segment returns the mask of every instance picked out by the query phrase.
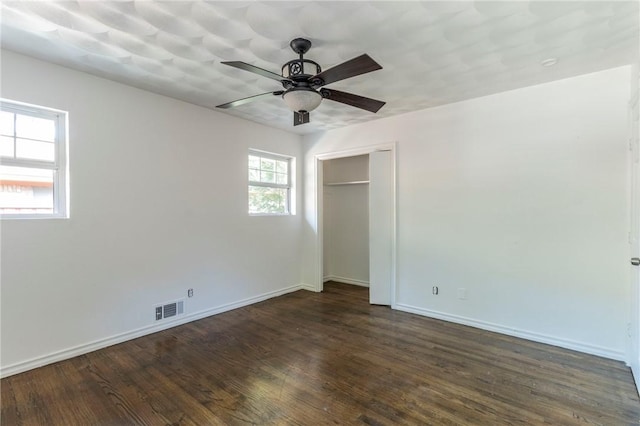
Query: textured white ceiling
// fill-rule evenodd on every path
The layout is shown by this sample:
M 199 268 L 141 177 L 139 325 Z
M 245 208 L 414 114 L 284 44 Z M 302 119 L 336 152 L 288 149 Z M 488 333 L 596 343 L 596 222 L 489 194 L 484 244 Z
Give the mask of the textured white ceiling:
M 278 82 L 220 64 L 221 61 L 239 60 L 279 73 L 283 63 L 296 57 L 287 44 L 295 37 L 309 38 L 314 45 L 306 56 L 326 69 L 366 52 L 384 69 L 327 86 L 388 102 L 377 114 L 326 100 L 311 115 L 311 123 L 293 128 L 292 115 L 279 97 L 220 111 L 297 133 L 306 133 L 343 126 L 627 64 L 639 60 L 639 9 L 637 1 L 495 1 L 462 2 L 346 1 L 335 2 L 317 1 L 278 2 L 236 1 L 215 2 L 193 1 L 1 1 L 2 47 L 209 108 L 250 95 L 282 89 Z M 551 57 L 558 58 L 555 67 L 542 67 L 541 61 Z

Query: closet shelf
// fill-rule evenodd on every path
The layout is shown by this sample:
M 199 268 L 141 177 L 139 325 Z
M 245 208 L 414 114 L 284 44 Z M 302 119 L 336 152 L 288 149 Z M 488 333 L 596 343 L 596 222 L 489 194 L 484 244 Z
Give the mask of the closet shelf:
M 323 185 L 328 186 L 337 186 L 352 185 L 356 185 L 369 184 L 369 180 L 363 180 L 361 181 L 354 181 L 340 182 L 326 183 Z

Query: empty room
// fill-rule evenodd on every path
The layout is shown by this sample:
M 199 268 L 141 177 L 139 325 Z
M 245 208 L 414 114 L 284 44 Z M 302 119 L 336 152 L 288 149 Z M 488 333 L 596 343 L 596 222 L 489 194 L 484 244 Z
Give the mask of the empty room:
M 640 424 L 640 146 L 640 3 L 636 1 L 1 1 L 0 6 L 0 425 L 277 425 L 367 424 L 371 425 Z

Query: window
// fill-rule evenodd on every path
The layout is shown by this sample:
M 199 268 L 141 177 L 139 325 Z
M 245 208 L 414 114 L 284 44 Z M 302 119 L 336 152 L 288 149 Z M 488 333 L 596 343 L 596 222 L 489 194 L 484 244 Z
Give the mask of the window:
M 0 213 L 3 218 L 58 217 L 66 217 L 67 208 L 66 185 L 66 113 L 45 108 L 0 99 Z
M 248 185 L 249 214 L 254 215 L 287 215 L 291 214 L 291 174 L 290 174 L 292 159 L 284 156 L 256 151 L 250 151 L 248 158 L 249 186 Z

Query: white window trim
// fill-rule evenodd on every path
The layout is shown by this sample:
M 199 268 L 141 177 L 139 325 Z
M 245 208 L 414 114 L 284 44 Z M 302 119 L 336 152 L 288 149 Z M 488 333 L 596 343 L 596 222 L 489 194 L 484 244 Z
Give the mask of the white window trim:
M 293 180 L 292 176 L 295 163 L 295 158 L 287 155 L 280 154 L 254 149 L 249 149 L 247 154 L 280 161 L 287 161 L 288 165 L 287 184 L 267 183 L 256 181 L 248 180 L 247 190 L 249 186 L 255 186 L 275 188 L 282 188 L 287 189 L 287 198 L 286 213 L 247 213 L 251 216 L 290 216 L 294 215 L 293 202 Z M 247 171 L 249 168 L 247 163 L 247 165 Z M 248 200 L 248 192 L 247 194 L 247 202 Z
M 0 219 L 64 219 L 69 217 L 68 182 L 68 157 L 67 144 L 68 136 L 67 132 L 68 112 L 16 101 L 0 98 L 0 110 L 41 118 L 55 119 L 56 125 L 55 158 L 53 162 L 3 157 L 0 157 L 0 164 L 10 166 L 30 167 L 53 170 L 53 213 L 42 214 L 24 213 L 0 213 Z

